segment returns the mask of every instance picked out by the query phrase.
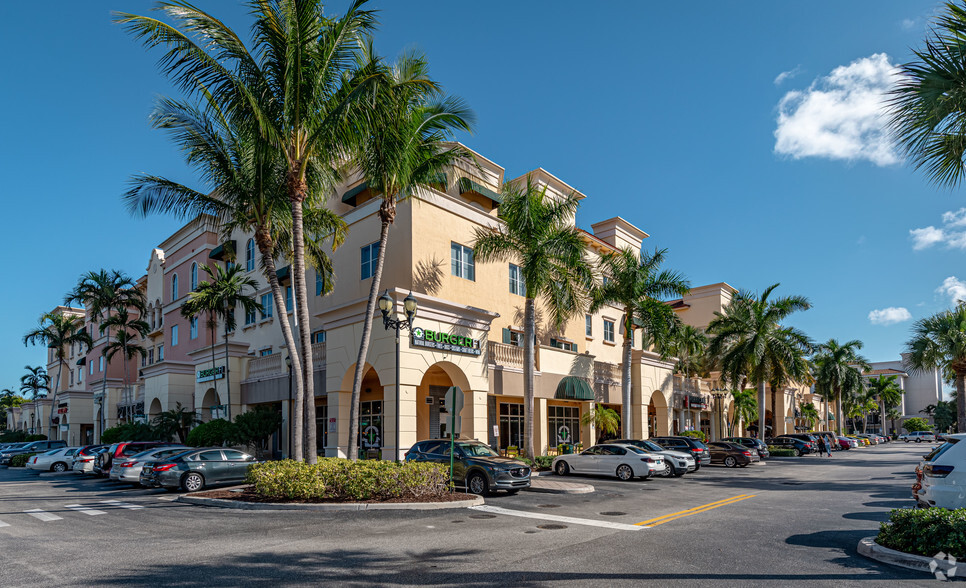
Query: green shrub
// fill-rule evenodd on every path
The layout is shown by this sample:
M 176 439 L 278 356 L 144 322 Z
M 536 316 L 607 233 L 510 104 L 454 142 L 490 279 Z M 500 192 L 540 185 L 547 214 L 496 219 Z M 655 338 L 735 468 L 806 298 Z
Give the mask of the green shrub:
M 396 462 L 375 460 L 353 461 L 336 458 L 320 458 L 316 465 L 290 460 L 275 461 L 250 465 L 246 479 L 257 493 L 267 498 L 333 502 L 348 501 L 385 500 L 407 497 L 430 500 L 447 494 L 450 488 L 448 467 L 441 464 L 418 462 Z
M 26 436 L 25 441 L 28 442 L 47 440 L 48 436 L 41 434 L 31 434 Z
M 890 514 L 890 523 L 881 523 L 876 542 L 883 546 L 899 551 L 931 557 L 941 551 L 958 558 L 966 557 L 966 508 L 951 510 L 935 507 L 926 509 L 893 509 Z
M 9 443 L 26 442 L 27 434 L 23 431 L 15 430 L 17 431 L 8 431 L 0 435 L 0 443 Z
M 771 457 L 795 457 L 795 451 L 794 449 L 779 447 L 772 446 L 768 446 L 768 450 Z
M 238 443 L 239 435 L 238 429 L 236 425 L 224 419 L 215 419 L 199 425 L 190 431 L 186 439 L 187 445 L 196 447 L 233 445 Z
M 36 453 L 28 453 L 26 454 L 19 454 L 11 457 L 11 459 L 9 467 L 25 467 L 30 458 L 38 454 Z
M 706 435 L 701 431 L 688 430 L 680 432 L 680 436 L 682 436 L 696 439 L 703 442 L 707 441 Z
M 924 431 L 928 431 L 932 430 L 932 427 L 926 419 L 918 417 L 914 417 L 906 420 L 902 423 L 902 428 L 909 432 Z
M 157 439 L 157 433 L 153 426 L 142 423 L 123 423 L 110 428 L 105 429 L 101 437 L 101 442 L 107 444 L 111 444 L 123 441 L 151 441 Z
M 554 456 L 537 456 L 534 460 L 536 466 L 541 469 L 551 469 Z

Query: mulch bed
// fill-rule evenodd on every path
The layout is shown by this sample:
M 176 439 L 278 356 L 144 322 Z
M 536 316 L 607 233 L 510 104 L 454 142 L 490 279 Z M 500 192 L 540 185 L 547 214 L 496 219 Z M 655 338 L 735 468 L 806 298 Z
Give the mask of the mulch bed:
M 458 492 L 448 493 L 432 497 L 404 497 L 385 500 L 335 500 L 327 499 L 305 500 L 290 500 L 264 497 L 254 492 L 250 487 L 240 488 L 241 492 L 229 490 L 213 490 L 191 494 L 199 497 L 257 503 L 292 504 L 332 504 L 355 503 L 414 503 L 437 502 L 450 502 L 474 499 L 476 495 Z

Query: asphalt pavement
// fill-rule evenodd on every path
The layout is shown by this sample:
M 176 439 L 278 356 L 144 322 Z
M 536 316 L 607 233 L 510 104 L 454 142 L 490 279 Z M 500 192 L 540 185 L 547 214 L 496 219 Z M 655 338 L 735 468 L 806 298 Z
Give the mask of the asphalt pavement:
M 72 475 L 39 477 L 36 472 L 0 468 L 0 586 L 246 586 L 343 585 L 555 586 L 562 584 L 581 586 L 932 586 L 937 580 L 872 562 L 856 554 L 858 539 L 873 534 L 892 508 L 913 507 L 909 492 L 917 459 L 928 447 L 895 443 L 834 454 L 831 458 L 776 459 L 744 468 L 705 467 L 682 478 L 620 481 L 615 478 L 571 477 L 596 488 L 592 494 L 553 495 L 524 492 L 487 498 L 485 506 L 459 510 L 338 512 L 240 511 L 175 503 L 176 494 Z

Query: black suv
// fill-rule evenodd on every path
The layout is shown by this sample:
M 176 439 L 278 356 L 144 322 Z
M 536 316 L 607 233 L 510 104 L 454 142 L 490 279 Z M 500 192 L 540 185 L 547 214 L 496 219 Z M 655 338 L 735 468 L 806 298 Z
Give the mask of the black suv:
M 681 452 L 690 453 L 695 459 L 697 471 L 701 466 L 710 464 L 711 460 L 710 450 L 703 442 L 689 437 L 677 436 L 667 436 L 663 437 L 651 437 L 650 440 L 667 449 Z
M 487 445 L 478 441 L 466 440 L 456 440 L 455 444 L 453 480 L 455 484 L 464 486 L 472 494 L 487 495 L 490 491 L 500 489 L 513 493 L 530 486 L 531 470 L 524 462 L 501 456 Z M 449 465 L 451 441 L 442 439 L 419 441 L 406 453 L 406 461 L 431 462 Z
M 812 444 L 801 439 L 787 436 L 781 436 L 774 438 L 766 438 L 766 445 L 786 449 L 791 449 L 795 451 L 795 456 L 806 455 L 818 449 L 813 449 Z
M 62 448 L 67 446 L 67 442 L 60 440 L 42 440 L 23 444 L 20 448 L 12 448 L 4 450 L 0 453 L 0 465 L 9 465 L 11 457 L 19 454 L 38 453 L 42 453 L 54 449 Z
M 770 454 L 767 449 L 767 445 L 759 439 L 751 437 L 729 437 L 722 439 L 722 441 L 736 444 L 751 448 L 756 449 L 762 459 L 768 458 Z

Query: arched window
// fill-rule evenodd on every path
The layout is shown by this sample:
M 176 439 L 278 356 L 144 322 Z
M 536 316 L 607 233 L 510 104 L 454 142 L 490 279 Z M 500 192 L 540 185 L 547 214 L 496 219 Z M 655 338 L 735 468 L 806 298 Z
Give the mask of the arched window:
M 246 246 L 246 271 L 253 271 L 255 266 L 255 244 L 253 239 L 249 239 Z
M 173 274 L 172 278 L 171 287 L 171 302 L 176 301 L 179 297 L 178 277 L 177 274 Z
M 191 287 L 191 291 L 195 291 L 197 289 L 198 281 L 198 268 L 197 263 L 193 263 L 191 267 L 190 276 Z

